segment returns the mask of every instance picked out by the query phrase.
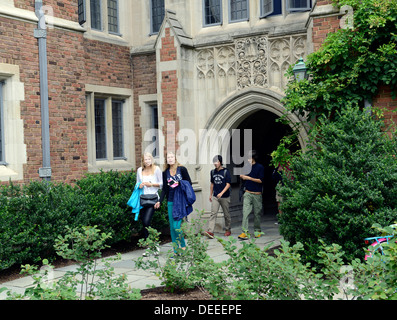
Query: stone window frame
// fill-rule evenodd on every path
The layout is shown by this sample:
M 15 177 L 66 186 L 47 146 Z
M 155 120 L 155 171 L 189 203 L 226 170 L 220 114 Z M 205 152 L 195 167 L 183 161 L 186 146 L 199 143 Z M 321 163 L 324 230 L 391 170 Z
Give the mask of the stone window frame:
M 107 0 L 107 8 L 108 24 L 107 22 L 108 28 L 108 32 L 111 34 L 120 35 L 120 16 L 119 11 L 120 13 L 119 6 L 119 0 Z M 109 7 L 110 3 L 108 2 L 112 1 L 116 3 L 115 4 L 116 8 L 111 8 Z M 117 29 L 116 31 L 110 30 L 112 25 L 113 26 L 115 25 Z M 115 19 L 117 22 L 117 24 L 112 23 L 111 19 Z M 115 15 L 111 16 L 111 11 L 116 11 Z
M 91 0 L 83 0 L 88 2 L 82 6 L 86 12 L 79 11 L 79 22 L 82 26 L 86 28 L 86 32 L 84 33 L 84 37 L 88 39 L 102 41 L 112 43 L 119 45 L 127 45 L 126 39 L 123 38 L 122 30 L 126 31 L 123 22 L 124 18 L 123 11 L 128 10 L 126 2 L 121 2 L 117 0 L 117 21 L 118 25 L 117 27 L 118 31 L 116 32 L 109 30 L 109 17 L 108 0 L 97 0 L 100 6 L 101 21 L 101 25 L 100 29 L 93 28 L 91 24 Z
M 5 83 L 4 80 L 0 80 L 0 165 L 6 165 L 4 153 L 5 149 L 4 148 L 4 112 L 3 93 L 3 87 Z
M 0 63 L 0 81 L 3 83 L 2 88 L 2 123 L 3 147 L 4 155 L 0 167 L 0 181 L 7 181 L 11 180 L 15 181 L 24 179 L 24 166 L 27 162 L 26 144 L 24 142 L 24 124 L 21 115 L 21 101 L 24 101 L 24 84 L 20 80 L 20 70 L 18 65 Z
M 229 23 L 235 23 L 240 22 L 249 21 L 250 17 L 250 9 L 249 0 L 235 0 L 236 1 L 242 2 L 244 1 L 246 3 L 247 9 L 246 7 L 247 15 L 245 18 L 241 18 L 233 20 L 232 19 L 232 3 L 231 3 L 233 0 L 228 0 L 228 9 Z
M 286 10 L 286 12 L 294 13 L 295 12 L 307 11 L 311 9 L 312 5 L 312 1 L 310 0 L 285 0 Z M 306 6 L 302 5 L 304 6 L 291 6 L 291 2 L 293 2 L 294 1 L 304 1 L 306 2 Z
M 161 1 L 159 0 L 150 0 L 149 4 L 150 8 L 149 13 L 150 11 L 150 35 L 153 35 L 158 34 L 159 30 L 161 26 L 162 22 L 155 26 L 154 24 L 155 22 L 153 18 L 154 16 L 154 12 L 155 6 L 153 5 L 153 1 Z M 162 6 L 163 4 L 163 11 L 162 16 L 163 16 L 161 21 L 163 21 L 165 14 L 165 0 L 161 0 L 163 1 Z M 157 18 L 161 16 L 161 14 L 159 14 L 156 16 Z M 155 29 L 159 28 L 158 29 L 158 30 Z
M 89 19 L 91 29 L 101 31 L 103 31 L 103 27 L 104 25 L 103 21 L 102 6 L 102 0 L 88 0 L 89 2 L 89 8 L 90 12 Z M 95 8 L 99 17 L 94 17 L 99 20 L 96 22 L 94 22 L 93 15 L 94 13 L 93 8 Z M 96 25 L 97 22 L 100 25 Z
M 208 27 L 222 25 L 223 21 L 223 11 L 222 0 L 215 0 L 219 2 L 218 3 L 220 11 L 219 14 L 220 21 L 215 23 L 206 23 L 206 1 L 212 1 L 210 0 L 202 0 L 203 19 L 203 25 L 204 27 Z
M 134 130 L 133 115 L 132 90 L 129 89 L 92 85 L 86 84 L 86 91 L 87 117 L 87 140 L 88 172 L 96 172 L 114 170 L 130 170 L 134 165 L 135 157 Z M 106 132 L 106 159 L 96 159 L 96 152 L 95 122 L 95 100 L 105 100 Z M 122 112 L 123 152 L 123 157 L 114 157 L 113 146 L 113 121 L 112 112 L 113 102 L 119 102 L 123 102 Z
M 142 153 L 150 145 L 155 141 L 150 141 L 145 139 L 145 135 L 149 130 L 153 129 L 154 123 L 153 115 L 154 109 L 153 111 L 153 106 L 157 106 L 158 126 L 157 130 L 159 130 L 156 143 L 158 147 L 158 151 L 154 158 L 158 164 L 162 154 L 162 150 L 161 146 L 165 144 L 164 143 L 162 135 L 161 128 L 160 106 L 158 102 L 158 98 L 157 94 L 149 94 L 145 95 L 139 95 L 139 105 L 141 109 L 141 115 L 139 121 L 142 131 Z

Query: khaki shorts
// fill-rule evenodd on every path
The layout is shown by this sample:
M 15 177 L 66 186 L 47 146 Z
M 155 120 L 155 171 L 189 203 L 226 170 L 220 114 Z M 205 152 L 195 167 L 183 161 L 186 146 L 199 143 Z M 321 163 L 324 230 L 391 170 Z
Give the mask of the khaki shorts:
M 282 202 L 283 198 L 280 193 L 276 190 L 276 201 L 278 202 Z

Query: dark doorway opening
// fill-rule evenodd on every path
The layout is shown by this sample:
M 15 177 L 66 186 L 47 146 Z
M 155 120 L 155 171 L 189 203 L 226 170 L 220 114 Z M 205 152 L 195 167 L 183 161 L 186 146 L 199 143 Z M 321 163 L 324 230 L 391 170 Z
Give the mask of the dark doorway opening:
M 263 212 L 265 215 L 269 214 L 274 215 L 278 213 L 277 204 L 275 197 L 276 192 L 275 190 L 276 184 L 271 176 L 275 168 L 271 166 L 271 153 L 275 151 L 280 142 L 283 137 L 292 133 L 292 128 L 288 125 L 275 121 L 280 117 L 275 114 L 265 110 L 259 110 L 243 120 L 237 128 L 242 136 L 244 129 L 252 129 L 252 149 L 257 151 L 259 157 L 258 162 L 264 166 L 265 170 L 265 180 L 263 186 Z M 238 196 L 238 192 L 233 192 L 231 200 L 231 207 L 241 211 L 241 204 Z M 232 182 L 232 188 L 235 190 L 240 188 L 240 178 L 235 176 Z M 240 141 L 241 143 L 240 150 L 244 150 L 244 140 L 241 136 Z M 292 152 L 296 151 L 299 147 L 298 143 L 291 150 Z

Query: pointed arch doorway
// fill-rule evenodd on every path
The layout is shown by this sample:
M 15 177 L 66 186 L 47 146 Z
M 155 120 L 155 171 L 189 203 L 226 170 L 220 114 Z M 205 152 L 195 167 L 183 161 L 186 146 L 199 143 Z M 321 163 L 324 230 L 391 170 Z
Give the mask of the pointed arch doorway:
M 217 109 L 207 123 L 206 129 L 213 129 L 218 130 L 227 129 L 231 131 L 236 128 L 240 135 L 240 143 L 239 150 L 232 150 L 233 143 L 229 143 L 229 149 L 221 152 L 227 155 L 227 166 L 232 174 L 232 191 L 230 209 L 233 221 L 241 221 L 242 217 L 242 204 L 239 199 L 240 179 L 238 175 L 233 175 L 233 170 L 238 164 L 233 163 L 232 153 L 237 152 L 241 157 L 244 149 L 244 139 L 242 136 L 247 129 L 251 131 L 252 135 L 252 149 L 256 150 L 259 156 L 258 162 L 264 166 L 265 170 L 265 181 L 263 187 L 263 214 L 277 214 L 277 204 L 275 200 L 275 184 L 272 178 L 272 173 L 274 168 L 270 166 L 271 154 L 277 147 L 281 139 L 292 132 L 292 128 L 296 123 L 300 123 L 304 120 L 293 114 L 287 116 L 290 126 L 276 121 L 280 117 L 285 114 L 286 110 L 280 101 L 283 96 L 271 90 L 265 89 L 247 89 L 239 92 L 222 103 Z M 307 138 L 307 132 L 302 125 L 298 135 L 298 143 L 296 147 L 304 149 Z

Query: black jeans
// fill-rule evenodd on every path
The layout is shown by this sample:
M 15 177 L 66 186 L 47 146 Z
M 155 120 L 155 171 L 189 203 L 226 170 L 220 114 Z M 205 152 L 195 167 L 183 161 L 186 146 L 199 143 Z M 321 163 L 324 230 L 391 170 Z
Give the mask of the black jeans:
M 151 207 L 143 207 L 140 211 L 140 215 L 141 219 L 144 229 L 143 228 L 144 237 L 146 240 L 149 234 L 148 229 L 146 228 L 150 226 L 154 213 L 154 206 L 149 206 Z

